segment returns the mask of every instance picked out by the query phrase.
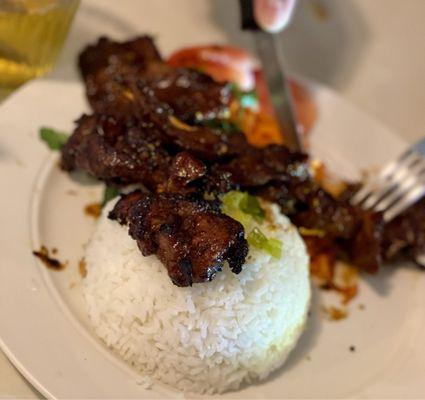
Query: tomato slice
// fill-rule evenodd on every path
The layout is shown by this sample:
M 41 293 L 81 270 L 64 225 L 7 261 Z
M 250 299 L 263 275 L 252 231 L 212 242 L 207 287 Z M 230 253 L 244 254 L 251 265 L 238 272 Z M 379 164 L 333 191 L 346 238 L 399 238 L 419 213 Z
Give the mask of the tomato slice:
M 184 66 L 202 70 L 220 82 L 227 81 L 236 83 L 244 90 L 250 90 L 254 88 L 255 82 L 254 71 L 253 73 L 255 63 L 249 53 L 241 49 L 232 46 L 211 45 L 207 46 L 197 46 L 185 48 L 174 53 L 169 57 L 168 63 L 173 66 Z

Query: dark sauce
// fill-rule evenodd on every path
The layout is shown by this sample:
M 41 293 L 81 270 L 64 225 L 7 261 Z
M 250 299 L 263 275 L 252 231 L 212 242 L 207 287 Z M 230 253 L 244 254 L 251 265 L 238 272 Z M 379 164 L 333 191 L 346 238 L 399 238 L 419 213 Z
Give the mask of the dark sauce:
M 35 250 L 32 252 L 34 256 L 36 256 L 47 268 L 58 271 L 63 269 L 66 267 L 66 263 L 61 262 L 57 259 L 50 256 L 48 250 L 45 246 L 41 246 L 40 250 L 37 251 Z
M 102 208 L 100 203 L 96 202 L 97 203 L 91 203 L 85 206 L 84 211 L 85 214 L 96 219 L 100 216 Z

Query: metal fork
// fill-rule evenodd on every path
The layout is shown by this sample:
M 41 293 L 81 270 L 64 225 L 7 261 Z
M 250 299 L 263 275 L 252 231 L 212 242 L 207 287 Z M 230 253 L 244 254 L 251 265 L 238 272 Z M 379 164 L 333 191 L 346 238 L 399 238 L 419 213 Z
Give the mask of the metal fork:
M 364 209 L 370 209 L 382 212 L 385 222 L 388 222 L 395 218 L 421 198 L 425 193 L 425 139 L 422 139 L 407 150 L 397 159 L 389 163 L 381 169 L 379 173 L 367 181 L 351 199 L 351 204 L 360 206 Z M 422 265 L 425 265 L 425 251 L 415 260 Z

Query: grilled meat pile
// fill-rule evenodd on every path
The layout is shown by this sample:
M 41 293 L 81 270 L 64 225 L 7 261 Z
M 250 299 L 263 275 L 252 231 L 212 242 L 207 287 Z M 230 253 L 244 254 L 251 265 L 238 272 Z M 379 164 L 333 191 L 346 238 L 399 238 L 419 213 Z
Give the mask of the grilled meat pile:
M 231 93 L 229 84 L 215 82 L 211 77 L 197 70 L 171 67 L 165 63 L 150 37 L 144 36 L 128 42 L 119 43 L 103 38 L 82 52 L 79 63 L 92 113 L 79 118 L 74 132 L 62 151 L 62 168 L 66 170 L 81 169 L 111 185 L 142 184 L 145 190 L 126 195 L 117 203 L 109 217 L 129 226 L 129 233 L 137 242 L 144 255 L 156 254 L 166 267 L 173 282 L 180 286 L 211 280 L 226 260 L 234 273 L 240 272 L 248 251 L 242 225 L 220 212 L 218 195 L 233 189 L 243 190 L 280 205 L 282 210 L 297 226 L 322 232 L 320 240 L 335 247 L 340 255 L 366 271 L 375 272 L 384 259 L 392 259 L 402 255 L 411 257 L 425 246 L 425 228 L 408 212 L 385 227 L 381 215 L 351 206 L 347 196 L 336 199 L 322 189 L 312 178 L 309 172 L 307 155 L 293 152 L 278 144 L 259 149 L 249 145 L 241 130 L 230 133 L 205 122 L 228 119 Z M 205 192 L 216 197 L 216 201 L 204 201 Z M 415 207 L 425 210 L 424 204 Z

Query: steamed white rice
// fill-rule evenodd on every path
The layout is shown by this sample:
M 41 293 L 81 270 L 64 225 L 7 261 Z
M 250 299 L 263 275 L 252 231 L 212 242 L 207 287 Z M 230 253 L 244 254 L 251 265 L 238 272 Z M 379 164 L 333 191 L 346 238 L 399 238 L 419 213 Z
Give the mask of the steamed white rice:
M 184 288 L 174 286 L 167 274 L 167 270 L 155 256 L 143 257 L 124 227 L 107 219 L 107 209 L 102 215 L 85 255 L 88 273 L 84 281 L 84 291 L 88 312 L 95 331 L 111 349 L 146 376 L 186 392 L 211 393 L 237 389 L 242 383 L 264 378 L 281 366 L 296 343 L 305 324 L 310 298 L 308 271 L 308 258 L 304 244 L 297 231 L 279 211 L 277 206 L 269 205 L 267 211 L 273 222 L 265 222 L 260 226 L 263 234 L 283 241 L 282 259 L 274 258 L 264 252 L 251 248 L 242 272 L 236 276 L 227 267 L 211 282 Z

